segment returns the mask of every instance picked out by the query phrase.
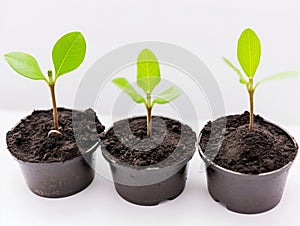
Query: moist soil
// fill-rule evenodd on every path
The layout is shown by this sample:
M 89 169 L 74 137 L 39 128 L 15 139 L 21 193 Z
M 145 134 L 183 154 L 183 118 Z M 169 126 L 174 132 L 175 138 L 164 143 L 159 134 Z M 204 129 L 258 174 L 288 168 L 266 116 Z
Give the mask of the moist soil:
M 131 166 L 148 166 L 152 165 L 161 166 L 173 165 L 174 163 L 189 160 L 192 156 L 195 150 L 196 135 L 189 126 L 182 124 L 178 121 L 158 116 L 152 116 L 152 134 L 149 138 L 147 135 L 147 126 L 146 117 L 138 117 L 121 120 L 115 123 L 111 129 L 101 137 L 101 147 L 112 155 L 113 158 L 118 162 L 124 163 Z
M 249 131 L 249 112 L 245 112 L 240 115 L 233 115 L 220 118 L 212 122 L 207 123 L 201 132 L 201 136 L 199 144 L 202 150 L 208 158 L 218 165 L 227 169 L 238 172 L 248 174 L 258 174 L 272 171 L 280 168 L 284 166 L 295 159 L 298 147 L 287 133 L 278 127 L 266 121 L 258 115 L 254 115 L 254 127 L 253 131 Z M 225 122 L 226 124 L 226 128 L 224 128 Z
M 58 108 L 59 130 L 62 134 L 51 133 L 48 137 L 48 132 L 53 129 L 53 121 L 52 110 L 36 110 L 20 122 L 17 126 L 7 133 L 7 140 L 8 150 L 19 160 L 26 161 L 24 162 L 39 163 L 63 162 L 77 157 L 88 150 L 98 142 L 100 137 L 99 134 L 104 131 L 104 127 L 97 118 L 96 114 L 91 108 L 84 111 L 79 111 L 62 108 Z

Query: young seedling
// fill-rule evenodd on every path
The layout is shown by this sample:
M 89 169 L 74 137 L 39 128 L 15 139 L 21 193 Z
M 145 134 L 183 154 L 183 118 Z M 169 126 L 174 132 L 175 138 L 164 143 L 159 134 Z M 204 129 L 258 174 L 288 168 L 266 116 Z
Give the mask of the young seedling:
M 248 28 L 242 32 L 238 41 L 237 50 L 237 57 L 241 67 L 246 75 L 248 80 L 244 77 L 240 70 L 236 67 L 227 59 L 223 58 L 226 63 L 239 75 L 240 80 L 239 80 L 241 84 L 245 85 L 248 91 L 250 103 L 250 109 L 249 130 L 251 131 L 253 130 L 254 116 L 254 93 L 256 89 L 260 84 L 271 81 L 285 78 L 298 76 L 298 72 L 292 71 L 283 72 L 269 76 L 254 84 L 254 76 L 260 62 L 261 52 L 261 44 L 259 39 L 255 32 L 252 29 Z
M 145 98 L 138 93 L 125 78 L 117 78 L 113 80 L 114 85 L 115 84 L 131 97 L 136 103 L 144 103 L 147 113 L 147 135 L 151 137 L 151 125 L 152 111 L 154 104 L 165 104 L 170 102 L 176 98 L 180 95 L 180 90 L 176 86 L 172 86 L 163 92 L 159 94 L 152 100 L 152 92 L 156 86 L 160 83 L 160 69 L 159 64 L 156 57 L 153 52 L 148 49 L 143 49 L 140 53 L 138 57 L 137 64 L 137 84 L 144 92 L 146 96 Z
M 11 52 L 4 55 L 5 58 L 9 65 L 19 74 L 25 77 L 35 80 L 42 80 L 46 82 L 50 89 L 51 96 L 53 108 L 53 130 L 51 130 L 49 134 L 53 133 L 59 133 L 58 117 L 56 101 L 55 92 L 55 86 L 57 79 L 61 76 L 74 70 L 80 66 L 84 59 L 86 51 L 86 43 L 83 35 L 79 32 L 71 32 L 63 36 L 57 41 L 52 50 L 52 60 L 54 65 L 55 73 L 54 75 L 51 69 L 47 71 L 47 77 L 42 73 L 37 61 L 34 57 L 26 53 L 20 52 Z

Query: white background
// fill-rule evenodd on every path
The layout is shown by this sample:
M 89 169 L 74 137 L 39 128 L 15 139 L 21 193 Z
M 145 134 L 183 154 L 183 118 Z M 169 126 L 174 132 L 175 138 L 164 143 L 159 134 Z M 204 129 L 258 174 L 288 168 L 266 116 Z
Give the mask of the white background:
M 43 71 L 53 67 L 51 61 L 51 49 L 56 40 L 67 31 L 79 30 L 86 36 L 88 48 L 85 60 L 78 70 L 61 78 L 57 85 L 58 106 L 72 107 L 77 88 L 83 75 L 93 64 L 98 59 L 106 53 L 120 46 L 139 41 L 162 41 L 176 44 L 196 54 L 207 65 L 217 81 L 223 95 L 227 114 L 238 113 L 248 109 L 247 91 L 238 82 L 237 76 L 223 62 L 221 57 L 226 56 L 238 65 L 235 54 L 237 40 L 242 30 L 251 26 L 260 37 L 263 49 L 261 63 L 257 72 L 257 79 L 285 70 L 300 70 L 300 16 L 299 12 L 300 4 L 297 0 L 274 1 L 264 0 L 241 1 L 235 0 L 187 0 L 183 1 L 169 0 L 153 0 L 149 1 L 129 0 L 124 1 L 118 0 L 103 1 L 97 0 L 62 0 L 42 1 L 0 0 L 0 55 L 15 50 L 31 53 L 37 58 Z M 1 182 L 1 222 L 0 226 L 19 225 L 116 225 L 181 225 L 185 224 L 194 225 L 256 225 L 299 225 L 300 221 L 297 217 L 297 211 L 300 200 L 299 195 L 300 187 L 298 177 L 299 165 L 296 161 L 290 176 L 288 186 L 283 201 L 279 207 L 269 213 L 256 216 L 244 216 L 231 213 L 212 201 L 206 191 L 204 174 L 200 172 L 199 158 L 196 153 L 191 165 L 191 174 L 184 194 L 174 201 L 152 208 L 137 207 L 123 201 L 115 194 L 112 184 L 98 177 L 87 190 L 76 196 L 61 200 L 44 200 L 29 193 L 26 189 L 17 165 L 10 157 L 5 147 L 5 133 L 22 117 L 29 113 L 32 109 L 51 107 L 49 92 L 43 83 L 22 78 L 10 69 L 3 57 L 0 57 L 0 104 L 1 114 L 0 151 L 1 174 L 4 178 Z M 286 127 L 299 140 L 300 132 L 296 126 L 300 126 L 300 93 L 299 88 L 300 78 L 262 85 L 257 91 L 255 105 L 256 112 L 275 122 Z M 111 97 L 100 99 L 95 108 L 104 122 L 110 122 L 107 118 L 111 110 L 108 103 L 118 95 L 119 90 L 111 86 Z M 202 114 L 200 94 L 193 90 L 190 94 L 197 105 L 199 116 L 203 121 L 209 120 L 211 115 L 205 110 Z M 181 80 L 179 85 L 187 90 L 189 83 Z M 168 74 L 166 70 L 163 76 L 171 79 L 173 74 Z M 163 108 L 159 113 L 167 113 L 168 107 Z M 134 73 L 133 68 L 122 75 Z M 137 108 L 142 114 L 144 109 Z
M 221 57 L 226 56 L 238 65 L 235 54 L 237 39 L 244 28 L 251 27 L 256 31 L 262 42 L 262 53 L 261 64 L 257 72 L 257 80 L 274 73 L 286 70 L 300 70 L 300 28 L 299 1 L 295 0 L 278 1 L 274 0 L 254 0 L 248 1 L 228 0 L 224 1 L 212 0 L 187 0 L 183 1 L 169 0 L 153 0 L 149 1 L 131 0 L 122 1 L 118 0 L 103 1 L 97 0 L 62 0 L 42 1 L 26 0 L 28 1 L 0 0 L 0 20 L 1 34 L 0 55 L 13 50 L 29 52 L 37 58 L 43 71 L 53 67 L 51 60 L 51 49 L 57 39 L 66 32 L 76 30 L 82 31 L 86 37 L 88 46 L 86 59 L 78 70 L 61 78 L 58 82 L 57 86 L 58 106 L 72 106 L 78 85 L 84 74 L 93 63 L 102 56 L 113 49 L 129 43 L 148 40 L 155 41 L 163 41 L 179 45 L 196 54 L 208 66 L 215 77 L 223 94 L 227 114 L 241 112 L 248 108 L 248 99 L 246 89 L 239 84 L 237 77 L 231 69 L 222 61 Z M 300 124 L 300 105 L 296 103 L 300 98 L 299 84 L 300 78 L 290 80 L 278 81 L 259 87 L 256 94 L 256 112 L 275 122 L 283 124 Z M 49 91 L 44 83 L 40 81 L 32 81 L 22 78 L 9 68 L 4 59 L 0 56 L 0 109 L 21 109 L 30 111 L 34 108 L 50 108 L 50 103 Z M 205 121 L 210 117 L 206 114 L 199 114 Z M 106 101 L 102 100 L 102 109 L 106 108 Z M 115 87 L 115 91 L 110 94 L 117 95 L 118 91 Z M 194 93 L 194 99 L 196 103 L 198 94 Z M 162 76 L 173 76 L 167 73 Z

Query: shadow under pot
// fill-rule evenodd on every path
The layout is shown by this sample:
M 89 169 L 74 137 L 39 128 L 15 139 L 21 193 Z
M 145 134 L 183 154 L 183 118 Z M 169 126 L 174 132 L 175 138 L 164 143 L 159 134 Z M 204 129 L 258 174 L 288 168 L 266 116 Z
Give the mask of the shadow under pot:
M 289 170 L 297 154 L 298 146 L 294 138 L 281 128 L 265 120 L 259 116 L 255 116 L 254 121 L 254 127 L 253 131 L 249 131 L 248 127 L 249 117 L 249 113 L 245 112 L 244 114 L 227 116 L 208 123 L 201 132 L 199 138 L 199 152 L 206 165 L 208 191 L 214 200 L 226 206 L 226 208 L 232 211 L 245 214 L 255 214 L 265 212 L 277 206 L 282 197 Z
M 194 154 L 195 150 L 196 135 L 189 126 L 183 124 L 176 120 L 158 116 L 152 117 L 152 132 L 151 136 L 147 137 L 147 126 L 146 117 L 137 117 L 121 120 L 115 123 L 101 138 L 101 147 L 104 158 L 109 162 L 116 191 L 121 197 L 130 202 L 138 205 L 151 206 L 159 204 L 161 201 L 174 199 L 182 193 L 185 187 L 187 176 L 187 164 Z
M 94 111 L 90 109 L 83 111 L 78 111 L 61 108 L 58 108 L 60 130 L 61 134 L 54 133 L 47 136 L 52 127 L 52 110 L 35 111 L 30 115 L 25 118 L 10 131 L 7 134 L 7 143 L 9 151 L 18 162 L 28 187 L 32 192 L 40 196 L 50 198 L 57 198 L 69 196 L 77 193 L 83 190 L 93 181 L 94 177 L 95 152 L 99 146 L 99 133 L 103 132 L 104 128 L 98 120 Z

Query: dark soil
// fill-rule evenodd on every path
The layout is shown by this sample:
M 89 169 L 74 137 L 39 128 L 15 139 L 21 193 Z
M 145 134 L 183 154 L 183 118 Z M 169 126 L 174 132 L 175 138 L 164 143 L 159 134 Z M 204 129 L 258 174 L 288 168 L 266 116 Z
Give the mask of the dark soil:
M 213 160 L 213 162 L 227 169 L 246 174 L 256 174 L 268 172 L 278 169 L 284 166 L 295 159 L 298 147 L 293 141 L 288 134 L 278 127 L 266 121 L 258 115 L 255 115 L 254 120 L 254 127 L 253 131 L 249 132 L 249 112 L 246 112 L 240 115 L 233 115 L 220 118 L 212 122 L 208 122 L 201 132 L 200 147 L 208 158 Z M 221 125 L 225 125 L 226 122 L 226 129 Z
M 58 108 L 58 116 L 61 135 L 52 134 L 48 137 L 48 132 L 53 129 L 53 121 L 52 110 L 43 110 L 35 111 L 20 122 L 17 126 L 7 133 L 7 143 L 9 151 L 19 160 L 34 163 L 39 163 L 62 162 L 79 156 L 83 153 L 88 150 L 99 141 L 99 134 L 104 131 L 104 127 L 99 121 L 94 111 L 90 109 L 83 111 L 78 111 L 61 108 Z
M 117 121 L 113 126 L 101 139 L 101 144 L 102 150 L 107 151 L 114 157 L 116 161 L 124 163 L 133 166 L 147 166 L 156 164 L 159 166 L 171 165 L 177 162 L 185 161 L 190 159 L 195 151 L 196 135 L 189 126 L 184 125 L 177 121 L 162 117 L 154 116 L 152 119 L 152 134 L 149 138 L 147 135 L 147 128 L 146 117 L 139 117 Z

